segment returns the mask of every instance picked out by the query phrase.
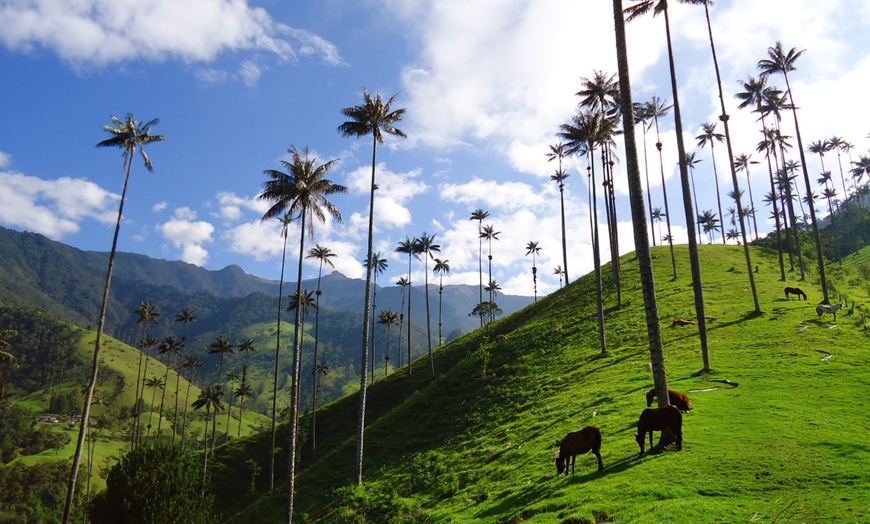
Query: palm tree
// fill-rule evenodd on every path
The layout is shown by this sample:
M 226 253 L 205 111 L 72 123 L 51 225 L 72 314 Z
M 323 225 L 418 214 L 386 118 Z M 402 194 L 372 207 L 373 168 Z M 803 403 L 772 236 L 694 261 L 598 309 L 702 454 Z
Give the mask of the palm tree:
M 836 151 L 843 190 L 843 194 L 844 198 L 847 198 L 848 190 L 845 183 L 845 179 L 841 156 L 841 152 L 849 152 L 854 146 L 841 137 L 834 135 L 827 140 L 832 147 L 832 149 Z
M 428 259 L 434 259 L 433 253 L 440 252 L 441 245 L 433 243 L 436 235 L 428 235 L 425 231 L 419 239 L 421 254 L 423 254 L 424 266 L 424 284 L 426 303 L 427 335 L 429 357 L 431 374 L 433 379 L 435 378 L 434 359 L 432 354 L 431 331 L 431 320 L 429 294 L 428 279 Z
M 435 264 L 433 268 L 433 273 L 439 276 L 439 297 L 438 320 L 438 333 L 439 347 L 443 344 L 442 329 L 442 314 L 443 292 L 444 287 L 443 284 L 443 275 L 450 272 L 449 260 L 435 258 L 434 260 Z
M 688 168 L 689 168 L 691 185 L 692 196 L 694 203 L 694 209 L 698 210 L 697 197 L 694 180 L 694 170 L 696 165 L 703 160 L 696 158 L 694 151 L 686 156 L 685 162 Z M 701 233 L 701 224 L 699 219 L 699 215 L 696 215 L 695 219 L 696 221 L 697 229 L 699 236 Z
M 651 219 L 658 224 L 658 234 L 659 238 L 663 238 L 661 231 L 661 222 L 664 217 L 664 213 L 660 207 L 654 207 L 651 212 Z
M 649 178 L 649 174 L 647 150 L 647 133 L 652 124 L 653 115 L 648 109 L 647 104 L 636 102 L 632 106 L 635 124 L 641 124 L 643 132 L 643 146 L 644 168 L 646 184 L 647 207 L 649 208 L 650 216 L 649 215 L 652 241 L 653 248 L 655 247 L 656 237 L 655 233 L 652 229 L 652 225 L 655 220 L 652 214 L 652 205 Z
M 124 121 L 112 116 L 112 124 L 103 126 L 103 130 L 113 136 L 98 143 L 96 147 L 117 147 L 124 150 L 124 160 L 122 170 L 124 181 L 109 259 L 96 335 L 90 380 L 84 403 L 76 447 L 71 468 L 64 511 L 63 524 L 69 524 L 80 462 L 86 436 L 91 404 L 99 370 L 99 360 L 103 334 L 108 306 L 109 294 L 119 233 L 128 184 L 135 154 L 138 150 L 148 171 L 153 171 L 153 165 L 144 146 L 167 139 L 162 135 L 151 135 L 151 128 L 159 123 L 159 119 L 153 119 L 147 122 L 136 121 L 131 113 L 127 115 Z
M 147 372 L 148 365 L 151 360 L 147 353 L 148 349 L 156 346 L 160 343 L 156 338 L 149 336 L 142 341 L 142 349 L 145 356 L 145 360 L 142 372 L 142 387 L 139 392 L 134 410 L 135 417 L 134 422 L 134 431 L 133 438 L 136 445 L 138 445 L 141 439 L 141 415 L 144 408 L 144 395 L 145 387 L 144 383 Z
M 215 435 L 214 422 L 217 412 L 222 411 L 223 407 L 220 398 L 223 394 L 222 388 L 218 385 L 203 389 L 196 400 L 191 404 L 195 411 L 205 407 L 206 409 L 206 419 L 204 437 L 202 489 L 203 497 L 205 492 L 205 485 L 207 470 L 207 462 L 209 453 L 208 436 L 208 428 L 209 418 L 212 418 L 212 435 Z M 215 418 L 211 416 L 212 409 L 215 413 Z
M 164 381 L 156 376 L 152 376 L 152 378 L 146 380 L 144 386 L 152 388 L 152 401 L 150 405 L 149 416 L 146 433 L 146 438 L 150 437 L 150 432 L 152 425 L 152 419 L 154 411 L 155 400 L 157 389 L 164 389 Z
M 312 427 L 311 431 L 312 451 L 316 451 L 316 399 L 315 399 L 317 383 L 316 370 L 319 360 L 319 301 L 322 293 L 321 286 L 323 264 L 326 264 L 334 268 L 334 264 L 330 259 L 337 255 L 329 248 L 317 244 L 310 249 L 306 258 L 313 258 L 319 261 L 317 288 L 315 292 L 316 297 L 315 308 L 315 323 L 314 350 L 312 370 Z
M 243 419 L 243 410 L 244 400 L 247 398 L 252 398 L 252 390 L 250 385 L 246 383 L 244 372 L 242 376 L 242 381 L 238 387 L 233 392 L 234 398 L 238 399 L 239 405 L 239 423 L 237 436 L 240 437 Z
M 654 16 L 660 14 L 664 14 L 668 56 L 673 102 L 673 109 L 683 200 L 688 236 L 690 260 L 692 275 L 694 299 L 701 346 L 704 370 L 710 370 L 709 354 L 707 337 L 705 308 L 703 295 L 701 270 L 694 223 L 695 215 L 689 184 L 689 176 L 686 151 L 683 138 L 683 130 L 670 26 L 666 0 L 638 0 L 634 5 L 625 9 L 627 22 L 652 11 Z
M 339 126 L 338 131 L 345 137 L 363 137 L 372 134 L 373 142 L 371 186 L 369 213 L 368 236 L 366 259 L 371 259 L 373 248 L 374 194 L 377 189 L 375 174 L 377 145 L 384 143 L 383 133 L 405 138 L 406 134 L 394 126 L 403 119 L 405 108 L 391 110 L 396 95 L 384 102 L 379 92 L 374 99 L 365 89 L 363 93 L 364 104 L 343 109 L 342 114 L 350 119 Z M 357 485 L 362 483 L 363 440 L 365 423 L 366 373 L 361 373 L 359 437 L 357 442 L 356 473 Z M 365 369 L 368 358 L 368 344 L 370 324 L 372 267 L 367 269 L 364 305 L 364 323 L 363 331 L 362 368 Z M 292 521 L 292 503 L 289 509 L 290 519 Z
M 140 386 L 144 381 L 145 377 L 142 371 L 143 365 L 143 359 L 146 358 L 145 346 L 145 342 L 148 338 L 147 333 L 147 326 L 149 322 L 155 324 L 159 323 L 160 314 L 150 300 L 146 300 L 141 303 L 139 309 L 135 310 L 134 314 L 138 315 L 137 325 L 141 326 L 139 342 L 139 354 L 137 370 L 137 380 L 135 392 L 135 398 L 137 403 L 141 397 Z M 135 417 L 134 421 L 131 448 L 135 447 L 137 440 L 137 433 L 139 422 L 139 412 L 138 407 L 134 406 Z M 143 384 L 142 390 L 145 390 Z
M 870 155 L 859 155 L 858 160 L 850 163 L 855 167 L 850 168 L 850 173 L 856 185 L 859 183 L 864 176 L 870 177 Z M 859 203 L 862 201 L 859 197 Z
M 489 278 L 488 282 L 492 282 L 492 240 L 499 240 L 497 235 L 501 234 L 501 231 L 495 231 L 493 224 L 489 224 L 484 226 L 480 234 L 480 238 L 484 238 L 488 240 L 489 250 L 488 254 L 489 268 L 488 272 Z M 494 303 L 492 292 L 489 293 L 489 302 Z
M 720 71 L 713 36 L 709 7 L 713 0 L 680 0 L 689 4 L 703 4 L 705 9 L 705 15 L 716 77 L 721 111 L 719 120 L 723 122 L 727 156 L 729 160 L 729 168 L 732 180 L 732 189 L 737 207 L 741 235 L 744 247 L 744 256 L 747 266 L 747 272 L 754 303 L 754 314 L 760 316 L 761 312 L 754 277 L 753 266 L 747 239 L 745 221 L 743 213 L 743 207 L 735 167 L 732 160 L 734 156 L 729 125 L 729 116 L 726 111 Z M 721 201 L 719 201 L 719 213 L 722 217 Z M 716 165 L 714 160 L 714 175 L 716 172 Z M 712 153 L 713 145 L 711 141 L 711 155 Z M 717 200 L 719 197 L 719 193 L 717 188 Z
M 281 233 L 283 242 L 279 285 L 277 317 L 275 361 L 273 375 L 273 386 L 271 420 L 270 476 L 270 481 L 269 488 L 270 492 L 274 489 L 275 471 L 275 463 L 274 465 L 277 434 L 277 420 L 278 412 L 277 405 L 279 374 L 279 367 L 281 344 L 281 325 L 283 309 L 282 304 L 287 241 L 289 230 L 289 226 L 294 218 L 289 214 L 285 214 L 277 219 L 282 224 Z
M 533 261 L 532 271 L 533 275 L 534 292 L 534 296 L 535 302 L 537 299 L 537 277 L 536 256 L 540 254 L 541 249 L 538 245 L 538 241 L 529 241 L 526 246 L 526 256 L 532 255 Z
M 665 219 L 667 228 L 667 236 L 662 238 L 667 238 L 670 250 L 672 265 L 673 280 L 677 279 L 675 252 L 673 245 L 673 237 L 671 229 L 670 214 L 667 194 L 662 150 L 663 146 L 660 135 L 659 118 L 665 117 L 672 106 L 668 105 L 657 96 L 653 96 L 649 101 L 645 103 L 646 112 L 652 116 L 656 131 L 656 148 L 658 153 L 664 205 L 665 211 L 663 215 Z
M 492 301 L 488 302 L 487 310 L 489 313 L 490 318 L 489 322 L 493 322 L 495 318 L 496 312 L 498 309 L 497 305 L 494 300 L 497 296 L 497 293 L 502 290 L 502 289 L 496 281 L 491 280 L 487 284 L 484 291 L 488 292 L 490 297 L 493 297 Z
M 263 185 L 263 191 L 257 196 L 258 200 L 268 202 L 271 206 L 262 217 L 261 222 L 280 216 L 298 216 L 300 220 L 300 234 L 296 291 L 296 297 L 302 297 L 302 276 L 305 235 L 314 236 L 314 218 L 325 223 L 326 213 L 341 222 L 341 213 L 327 197 L 334 194 L 347 193 L 347 187 L 335 183 L 325 177 L 338 161 L 332 160 L 318 166 L 315 158 L 310 157 L 307 147 L 301 153 L 292 145 L 289 150 L 290 160 L 282 160 L 281 164 L 287 172 L 271 169 L 263 171 L 270 178 Z M 291 399 L 291 421 L 290 426 L 288 519 L 292 521 L 292 512 L 294 500 L 297 435 L 297 423 L 299 404 L 299 384 L 301 376 L 301 308 L 297 306 L 294 325 L 293 380 Z M 370 283 L 367 287 L 367 303 L 370 298 Z
M 711 159 L 713 166 L 717 200 L 719 212 L 719 216 L 723 216 L 722 211 L 721 199 L 718 178 L 718 172 L 715 160 L 715 150 L 714 145 L 716 141 L 721 143 L 724 139 L 724 135 L 720 133 L 716 132 L 716 123 L 704 123 L 702 126 L 702 132 L 696 138 L 699 147 L 704 148 L 709 143 L 711 151 Z M 723 244 L 725 244 L 724 231 L 721 231 Z
M 372 301 L 372 312 L 374 313 L 376 307 L 377 281 L 378 275 L 382 274 L 388 266 L 388 262 L 386 258 L 381 258 L 381 252 L 372 253 L 372 258 L 369 260 L 363 260 L 362 262 L 365 268 L 371 263 L 373 266 L 372 272 L 373 278 Z M 376 360 L 375 358 L 376 352 L 376 336 L 372 328 L 371 339 L 371 350 L 370 371 L 371 375 L 369 383 L 373 384 L 374 380 Z M 374 322 L 374 314 L 372 319 Z
M 217 373 L 217 379 L 215 383 L 217 384 L 221 383 L 222 370 L 225 354 L 235 354 L 235 346 L 231 344 L 227 336 L 219 336 L 209 345 L 209 354 L 216 354 L 220 355 L 219 360 L 219 367 Z
M 249 354 L 251 352 L 255 352 L 254 343 L 253 339 L 249 338 L 246 338 L 236 345 L 237 354 L 243 356 L 243 373 L 246 373 Z
M 550 180 L 555 181 L 558 185 L 560 193 L 561 215 L 562 239 L 562 245 L 564 272 L 566 283 L 568 278 L 567 274 L 567 257 L 566 234 L 565 219 L 564 196 L 564 181 L 570 176 L 563 168 L 563 160 L 567 155 L 564 142 L 560 142 L 555 145 L 550 145 L 550 151 L 547 155 L 549 162 L 557 158 L 559 162 L 559 166 L 553 175 L 550 176 Z M 482 294 L 480 299 L 482 302 Z
M 395 251 L 396 252 L 408 255 L 408 277 L 405 285 L 408 287 L 408 327 L 407 341 L 408 363 L 408 374 L 411 375 L 411 328 L 412 324 L 411 315 L 411 272 L 412 258 L 420 259 L 419 255 L 422 251 L 421 250 L 419 239 L 416 238 L 412 239 L 406 236 L 404 240 L 400 241 Z
M 164 385 L 168 385 L 168 378 L 172 356 L 180 354 L 182 345 L 173 335 L 165 338 L 163 342 L 158 347 L 159 354 L 166 355 L 165 372 L 163 380 Z M 163 412 L 165 401 L 166 387 L 163 387 L 161 402 L 159 412 L 157 432 L 157 438 L 159 439 L 161 435 Z
M 563 285 L 562 279 L 563 280 L 564 271 L 560 265 L 557 265 L 554 269 L 553 274 L 558 276 L 559 280 L 560 288 L 561 289 Z
M 19 364 L 17 359 L 12 353 L 8 351 L 11 347 L 10 340 L 18 334 L 17 330 L 9 329 L 0 330 L 0 363 L 6 364 L 12 368 L 17 368 Z M 3 413 L 3 409 L 8 401 L 13 395 L 6 387 L 6 381 L 1 367 L 0 369 L 0 397 L 0 413 Z M 3 418 L 0 418 L 1 423 Z
M 402 328 L 405 315 L 404 316 L 405 293 L 408 286 L 408 279 L 403 276 L 396 281 L 396 285 L 400 287 L 401 293 L 401 304 L 399 312 L 398 354 L 399 355 L 398 368 L 402 368 L 402 350 L 401 346 L 402 338 Z
M 184 357 L 184 351 L 186 347 L 187 333 L 187 325 L 196 321 L 196 317 L 191 310 L 184 308 L 178 316 L 177 314 L 175 321 L 183 323 L 183 330 L 176 374 L 175 404 L 173 422 L 173 432 L 172 445 L 174 446 L 178 425 L 178 412 L 179 392 L 181 376 L 181 368 Z
M 613 9 L 619 76 L 620 98 L 621 110 L 623 122 L 627 170 L 636 248 L 640 268 L 652 371 L 659 406 L 668 405 L 667 383 L 655 288 L 655 284 L 648 241 L 638 163 L 631 108 L 632 102 L 622 4 L 621 0 L 613 0 Z
M 749 167 L 753 164 L 759 164 L 759 162 L 752 160 L 750 155 L 744 153 L 737 155 L 734 159 L 734 166 L 737 172 L 746 172 L 747 187 L 749 192 L 750 200 L 750 210 L 752 211 L 753 227 L 755 231 L 755 239 L 758 240 L 759 236 L 757 223 L 755 215 L 755 208 L 754 199 L 752 191 L 752 187 L 750 181 L 750 172 Z
M 482 209 L 477 209 L 471 213 L 470 220 L 474 220 L 478 221 L 479 254 L 479 302 L 482 304 L 483 300 L 482 259 L 482 242 L 484 235 L 483 237 L 482 221 L 489 217 L 489 212 Z M 483 319 L 481 319 L 481 328 L 483 325 Z
M 720 220 L 716 214 L 711 210 L 705 210 L 703 213 L 699 214 L 698 219 L 700 225 L 703 229 L 703 233 L 707 234 L 709 243 L 713 244 L 713 232 L 722 229 L 720 225 Z
M 183 416 L 181 447 L 184 448 L 186 436 L 186 426 L 189 401 L 189 394 L 195 368 L 202 367 L 202 363 L 198 357 L 194 355 L 188 355 L 181 363 L 181 369 L 188 369 L 187 383 L 187 387 L 184 406 L 185 406 L 184 418 Z
M 225 442 L 229 441 L 229 433 L 231 417 L 232 402 L 235 397 L 234 393 L 235 389 L 235 382 L 241 378 L 241 377 L 234 369 L 227 373 L 225 379 L 231 384 L 228 390 L 230 393 L 227 404 L 227 418 L 225 436 Z
M 768 59 L 763 59 L 758 62 L 758 67 L 764 75 L 768 75 L 776 73 L 783 74 L 794 120 L 797 143 L 808 199 L 812 194 L 812 189 L 804 152 L 793 94 L 788 77 L 789 72 L 796 70 L 795 64 L 798 58 L 803 54 L 804 50 L 797 51 L 795 47 L 785 52 L 781 42 L 777 41 L 775 46 L 768 48 Z M 812 224 L 815 243 L 820 284 L 823 292 L 823 304 L 830 303 L 821 240 L 818 225 L 815 214 L 814 206 L 810 204 L 810 219 Z
M 381 311 L 381 312 L 378 318 L 378 323 L 385 326 L 386 346 L 386 350 L 384 358 L 385 363 L 384 368 L 384 377 L 387 377 L 387 368 L 390 358 L 390 333 L 391 329 L 398 321 L 398 315 L 394 310 L 389 309 Z

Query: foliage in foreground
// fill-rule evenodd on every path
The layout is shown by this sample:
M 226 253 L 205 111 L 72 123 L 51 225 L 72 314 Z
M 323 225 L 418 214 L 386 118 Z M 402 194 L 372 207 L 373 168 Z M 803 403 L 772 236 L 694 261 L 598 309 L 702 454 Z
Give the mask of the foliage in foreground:
M 207 524 L 214 521 L 211 495 L 202 497 L 202 471 L 196 456 L 165 444 L 140 445 L 123 457 L 110 471 L 107 480 L 107 489 L 95 498 L 90 511 L 93 522 L 97 524 L 111 523 L 138 524 L 154 523 L 171 524 Z

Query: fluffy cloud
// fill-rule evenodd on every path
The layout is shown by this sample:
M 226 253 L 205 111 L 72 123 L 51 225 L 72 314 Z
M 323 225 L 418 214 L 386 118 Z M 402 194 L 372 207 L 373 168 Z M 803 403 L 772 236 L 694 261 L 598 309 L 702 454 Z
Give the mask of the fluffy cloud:
M 0 168 L 4 168 L 8 167 L 11 163 L 11 155 L 2 151 L 0 151 Z
M 276 22 L 265 9 L 250 6 L 246 0 L 154 0 L 146 2 L 122 2 L 111 0 L 84 0 L 73 2 L 59 2 L 52 0 L 11 0 L 0 5 L 0 41 L 9 49 L 28 51 L 41 47 L 52 50 L 65 60 L 76 65 L 89 64 L 104 65 L 140 58 L 152 60 L 179 59 L 185 62 L 210 62 L 223 52 L 254 51 L 271 53 L 283 60 L 296 60 L 299 55 L 316 56 L 330 64 L 341 64 L 342 60 L 335 46 L 317 35 Z M 247 68 L 246 79 L 252 79 L 251 70 Z
M 404 227 L 411 222 L 411 210 L 407 207 L 410 200 L 426 192 L 429 186 L 420 180 L 421 173 L 419 169 L 401 173 L 390 171 L 385 164 L 378 164 L 377 169 L 377 181 L 378 189 L 375 194 L 375 222 L 379 230 L 385 230 Z M 348 173 L 346 179 L 346 183 L 349 191 L 352 195 L 363 196 L 369 196 L 371 184 L 371 168 L 362 166 Z M 351 228 L 357 235 L 361 231 L 367 232 L 368 223 L 367 216 L 360 214 L 353 214 L 350 221 Z
M 90 218 L 106 224 L 112 224 L 116 218 L 115 208 L 120 197 L 87 180 L 64 177 L 54 180 L 46 180 L 14 172 L 0 172 L 0 222 L 8 225 L 43 234 L 50 238 L 58 240 L 69 234 L 79 232 L 81 221 Z
M 179 208 L 172 219 L 156 227 L 158 231 L 177 248 L 182 250 L 180 258 L 184 261 L 201 267 L 208 261 L 208 251 L 204 248 L 204 244 L 212 242 L 212 235 L 215 230 L 214 226 L 208 222 L 196 220 L 196 214 L 188 208 Z

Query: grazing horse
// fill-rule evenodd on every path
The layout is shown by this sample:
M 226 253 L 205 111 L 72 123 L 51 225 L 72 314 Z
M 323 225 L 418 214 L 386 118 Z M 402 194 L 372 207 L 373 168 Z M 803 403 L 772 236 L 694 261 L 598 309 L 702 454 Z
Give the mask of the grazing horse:
M 676 440 L 676 448 L 678 451 L 682 449 L 682 415 L 679 409 L 672 405 L 667 406 L 655 409 L 645 409 L 641 414 L 638 421 L 638 432 L 635 439 L 640 447 L 640 452 L 639 456 L 642 456 L 645 450 L 645 438 L 647 431 L 649 434 L 650 446 L 652 449 L 653 443 L 653 431 L 662 431 L 669 428 L 673 433 Z
M 689 412 L 692 408 L 691 399 L 685 395 L 672 389 L 668 389 L 668 393 L 670 401 L 670 404 L 675 406 L 682 412 Z M 649 408 L 652 404 L 653 400 L 656 396 L 655 389 L 651 389 L 646 395 L 647 405 Z
M 820 320 L 824 313 L 829 313 L 833 315 L 835 322 L 837 312 L 843 308 L 843 304 L 834 304 L 832 305 L 820 304 L 815 308 Z
M 807 297 L 805 292 L 799 288 L 793 287 L 785 287 L 784 291 L 785 293 L 785 297 L 788 299 L 791 294 L 797 295 L 799 301 L 802 297 L 806 302 Z
M 571 461 L 571 473 L 573 474 L 577 454 L 584 454 L 590 451 L 595 455 L 598 461 L 598 472 L 603 471 L 603 465 L 600 453 L 600 449 L 602 437 L 601 431 L 597 427 L 591 426 L 587 426 L 579 431 L 568 433 L 561 442 L 557 442 L 560 446 L 560 450 L 558 456 L 555 461 L 557 469 L 557 475 L 560 475 L 564 469 L 566 477 L 568 474 L 568 462 Z

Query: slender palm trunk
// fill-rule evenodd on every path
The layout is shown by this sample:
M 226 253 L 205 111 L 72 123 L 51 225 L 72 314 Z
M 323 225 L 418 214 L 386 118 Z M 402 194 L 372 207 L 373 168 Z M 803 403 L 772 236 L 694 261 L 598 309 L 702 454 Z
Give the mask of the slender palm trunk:
M 152 401 L 150 406 L 148 423 L 146 429 L 146 440 L 150 435 L 150 431 L 151 431 L 154 408 L 155 399 L 156 397 L 157 387 L 155 386 L 152 392 Z
M 173 419 L 173 425 L 172 446 L 174 447 L 178 426 L 178 411 L 179 397 L 181 374 L 181 366 L 183 358 L 185 346 L 186 346 L 186 323 L 185 326 L 185 331 L 182 337 L 182 342 L 178 359 L 178 367 L 176 371 L 175 403 Z
M 165 403 L 165 399 L 166 391 L 168 383 L 168 378 L 170 367 L 169 360 L 171 359 L 171 355 L 168 355 L 163 383 L 164 383 L 161 396 L 161 404 L 159 409 L 158 424 L 156 436 L 159 441 L 161 435 L 163 412 Z
M 288 472 L 289 487 L 288 492 L 288 523 L 292 523 L 292 519 L 295 499 L 295 478 L 297 457 L 298 416 L 300 401 L 299 397 L 300 391 L 302 344 L 303 333 L 301 331 L 302 311 L 303 307 L 302 300 L 302 278 L 306 216 L 307 209 L 303 206 L 300 215 L 301 219 L 300 234 L 299 258 L 296 288 L 296 296 L 298 301 L 295 308 L 293 366 L 293 379 L 291 397 Z M 361 368 L 365 368 L 366 360 L 363 359 Z M 372 256 L 369 252 L 369 261 Z
M 201 496 L 205 497 L 208 456 L 209 452 L 208 437 L 208 429 L 211 405 L 207 403 L 206 419 L 205 424 L 204 437 L 203 464 L 201 486 Z
M 718 178 L 718 171 L 715 160 L 714 146 L 713 141 L 710 142 L 711 148 L 711 161 L 713 165 L 715 186 L 716 190 L 717 202 L 720 220 L 720 233 L 723 244 L 726 244 L 724 229 L 724 216 L 722 210 L 720 188 Z
M 427 250 L 424 254 L 424 282 L 426 305 L 427 335 L 428 349 L 430 369 L 433 380 L 435 379 L 435 374 L 434 359 L 432 350 L 431 331 L 431 320 L 428 281 L 428 261 L 429 251 Z
M 590 164 L 592 200 L 592 222 L 593 260 L 595 272 L 599 337 L 600 347 L 602 355 L 606 354 L 606 339 L 604 315 L 602 281 L 600 255 L 599 251 L 600 246 L 598 220 L 597 197 L 594 162 L 594 155 L 590 151 L 589 158 Z
M 480 218 L 478 226 L 479 252 L 479 304 L 483 304 L 483 294 L 482 271 L 482 218 Z M 481 314 L 480 321 L 480 326 L 483 327 L 484 323 L 483 317 Z M 410 287 L 409 289 L 409 309 L 410 307 Z M 409 337 L 410 335 L 410 324 L 409 325 Z M 410 271 L 409 273 L 409 282 L 410 280 Z
M 312 421 L 311 431 L 312 453 L 316 457 L 316 428 L 317 390 L 318 378 L 317 374 L 319 333 L 319 301 L 321 294 L 321 282 L 322 274 L 323 260 L 321 258 L 318 276 L 318 281 L 316 293 L 315 308 L 315 331 L 314 348 L 312 372 Z
M 649 248 L 643 203 L 643 198 L 638 165 L 633 121 L 631 92 L 622 4 L 621 0 L 613 0 L 614 20 L 616 37 L 620 87 L 626 155 L 626 160 L 635 240 L 640 269 L 652 372 L 659 405 L 663 406 L 669 404 L 667 383 L 655 288 L 655 281 Z
M 615 285 L 617 296 L 617 308 L 622 308 L 621 277 L 621 264 L 619 256 L 619 246 L 618 223 L 616 205 L 613 171 L 614 163 L 610 144 L 606 143 L 604 148 L 606 152 L 607 161 L 602 170 L 607 174 L 608 182 L 605 192 L 609 215 L 611 219 L 610 228 L 611 263 L 612 277 Z
M 563 272 L 566 284 L 567 286 L 568 280 L 567 249 L 566 238 L 565 212 L 564 199 L 564 184 L 561 180 L 559 184 L 560 194 L 561 216 L 562 238 L 563 266 Z
M 673 105 L 676 137 L 677 141 L 683 198 L 689 236 L 689 249 L 695 305 L 704 370 L 710 370 L 710 363 L 707 337 L 706 318 L 702 284 L 700 261 L 694 227 L 693 217 L 694 213 L 690 192 L 688 170 L 680 109 L 668 10 L 664 11 L 672 93 L 674 101 Z
M 371 311 L 371 321 L 372 325 L 370 328 L 371 335 L 370 346 L 371 359 L 370 357 L 370 384 L 373 384 L 375 379 L 376 353 L 376 332 L 375 328 L 376 316 L 376 305 L 377 283 L 377 267 L 374 268 L 373 275 L 372 304 Z M 377 262 L 369 262 L 373 264 Z
M 748 163 L 746 169 L 747 186 L 749 192 L 752 215 L 753 226 L 755 233 L 755 240 L 759 240 L 759 233 L 757 223 L 757 216 L 756 218 L 757 211 L 754 202 L 754 198 L 751 185 L 750 178 L 750 171 Z
M 745 221 L 734 160 L 729 123 L 729 117 L 726 112 L 720 72 L 713 38 L 711 22 L 709 13 L 708 2 L 704 4 L 712 55 L 716 74 L 720 106 L 722 113 L 719 118 L 723 122 L 725 134 L 727 155 L 732 181 L 735 202 L 737 207 L 738 217 L 749 281 L 754 303 L 754 313 L 757 315 L 761 313 L 747 237 Z M 711 141 L 711 156 L 713 153 L 713 145 Z M 751 199 L 751 186 L 749 186 L 750 195 Z M 724 242 L 724 226 L 723 229 L 723 244 Z M 720 217 L 721 215 L 721 200 L 720 202 Z
M 649 214 L 650 235 L 652 239 L 652 244 L 654 248 L 656 244 L 655 231 L 653 228 L 654 221 L 652 213 L 651 195 L 650 191 L 649 174 L 647 150 L 647 127 L 645 123 L 641 122 L 643 129 L 643 146 L 644 168 L 646 184 L 646 189 L 647 203 Z
M 654 119 L 656 130 L 656 136 L 657 140 L 656 145 L 658 152 L 660 167 L 665 214 L 669 243 L 672 264 L 673 280 L 677 280 L 677 271 L 676 267 L 675 254 L 671 224 L 669 207 L 667 195 L 665 175 L 663 165 L 663 160 L 662 149 L 663 145 L 661 141 L 658 123 L 658 118 L 656 115 Z
M 131 443 L 131 451 L 135 448 L 139 417 L 139 405 L 138 400 L 139 398 L 140 378 L 145 349 L 144 342 L 146 334 L 148 320 L 144 319 L 139 348 L 139 354 L 137 370 L 137 381 L 135 390 L 134 409 L 134 416 L 132 428 Z
M 283 243 L 282 260 L 279 284 L 278 310 L 277 314 L 276 345 L 273 384 L 271 432 L 270 465 L 270 481 L 269 488 L 270 492 L 274 490 L 275 474 L 275 460 L 277 437 L 277 401 L 279 374 L 279 364 L 281 344 L 280 340 L 281 330 L 282 305 L 283 291 L 283 278 L 285 267 L 287 237 L 285 233 Z
M 108 265 L 96 335 L 90 380 L 86 392 L 75 452 L 70 472 L 64 511 L 63 524 L 69 523 L 75 496 L 76 483 L 85 439 L 88 428 L 91 404 L 96 386 L 98 375 L 103 331 L 105 324 L 111 282 L 124 203 L 130 175 L 135 148 L 125 156 L 124 165 L 122 169 L 125 173 L 124 182 Z
M 411 297 L 412 293 L 411 270 L 413 253 L 409 251 L 409 261 L 408 284 L 407 286 L 408 290 L 408 301 L 407 316 L 408 320 L 407 343 L 407 352 L 408 358 L 407 362 L 408 370 L 408 375 L 412 374 L 411 362 L 412 364 L 411 343 L 412 320 L 411 317 Z
M 783 76 L 785 80 L 786 84 L 794 120 L 797 142 L 806 189 L 807 197 L 809 201 L 810 214 L 815 242 L 818 268 L 820 283 L 823 293 L 823 303 L 826 304 L 830 303 L 829 295 L 827 285 L 825 266 L 818 224 L 813 203 L 813 194 L 804 151 L 796 110 L 788 77 L 787 72 L 783 71 Z
M 442 315 L 443 293 L 443 275 L 441 275 L 439 283 L 439 307 L 438 312 L 439 318 L 438 325 L 438 329 L 439 347 L 443 344 L 442 329 Z
M 778 249 L 778 256 L 781 275 L 781 279 L 780 280 L 784 282 L 786 279 L 783 252 L 783 247 L 782 242 L 780 213 L 777 204 L 777 193 L 773 170 L 770 157 L 770 151 L 766 150 L 766 157 L 769 169 L 771 205 L 772 205 L 775 222 L 775 226 Z
M 359 418 L 355 467 L 355 480 L 358 485 L 362 485 L 365 419 L 367 384 L 367 377 L 368 341 L 370 325 L 370 320 L 373 264 L 367 264 L 364 303 L 364 317 L 362 338 L 361 379 L 359 413 Z M 377 137 L 373 132 L 373 141 L 372 168 L 367 247 L 367 260 L 371 261 L 373 250 L 373 228 L 374 206 L 374 193 L 376 185 L 375 173 Z M 409 316 L 409 332 L 410 330 L 410 314 Z M 290 512 L 292 518 L 292 506 Z
M 181 446 L 183 450 L 185 445 L 186 435 L 186 427 L 189 403 L 189 395 L 191 386 L 192 370 L 188 377 L 188 382 L 186 391 L 185 402 L 185 408 L 182 427 L 181 442 Z

